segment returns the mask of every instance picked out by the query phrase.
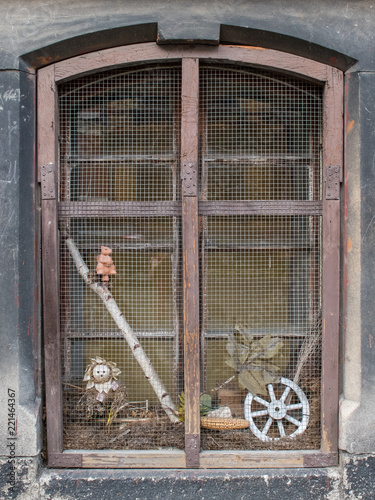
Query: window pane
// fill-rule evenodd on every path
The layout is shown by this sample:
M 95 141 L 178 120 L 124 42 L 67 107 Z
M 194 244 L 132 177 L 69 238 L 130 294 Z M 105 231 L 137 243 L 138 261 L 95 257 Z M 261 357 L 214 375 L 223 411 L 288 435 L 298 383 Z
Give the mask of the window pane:
M 143 372 L 126 343 L 123 339 L 110 339 L 98 337 L 93 339 L 72 339 L 69 344 L 70 364 L 71 372 L 68 383 L 64 383 L 63 399 L 64 409 L 64 446 L 68 449 L 114 449 L 133 450 L 171 448 L 184 449 L 184 434 L 182 424 L 173 424 L 169 422 Z M 142 346 L 162 380 L 169 394 L 173 395 L 176 390 L 175 353 L 175 342 L 171 339 L 161 339 L 141 338 Z M 119 388 L 115 391 L 109 391 L 103 404 L 96 399 L 97 392 L 93 389 L 86 391 L 86 381 L 82 390 L 76 389 L 81 387 L 86 367 L 98 356 L 107 361 L 115 361 L 121 371 L 117 381 Z
M 78 206 L 91 215 L 61 219 L 60 261 L 62 354 L 63 364 L 64 444 L 67 448 L 112 449 L 138 449 L 181 448 L 184 444 L 184 425 L 180 422 L 172 424 L 151 384 L 153 377 L 135 360 L 143 348 L 153 369 L 175 407 L 183 387 L 183 370 L 178 369 L 182 362 L 181 307 L 181 222 L 179 217 L 147 215 L 147 202 L 175 201 L 179 199 L 179 171 L 180 67 L 174 65 L 131 68 L 107 71 L 65 83 L 60 88 L 60 146 L 59 201 L 69 202 L 70 214 L 77 214 Z M 106 288 L 137 338 L 137 345 L 131 350 L 114 318 L 113 310 L 109 310 L 101 298 L 86 284 L 77 270 L 65 242 L 67 235 L 73 240 L 90 272 L 91 279 Z M 108 370 L 111 365 L 116 376 L 111 387 L 95 383 L 94 370 Z M 108 210 L 116 207 L 123 216 L 103 217 L 101 209 Z M 128 217 L 123 204 L 110 202 L 130 202 L 135 217 Z M 99 266 L 108 263 L 109 258 L 115 274 L 106 274 Z M 105 202 L 98 204 L 76 202 Z
M 173 235 L 177 230 L 172 218 L 159 218 L 82 219 L 71 222 L 69 232 L 80 249 L 89 268 L 95 272 L 97 264 L 96 258 L 99 254 L 102 245 L 112 248 L 111 257 L 115 263 L 116 275 L 111 277 L 111 291 L 121 310 L 125 310 L 128 321 L 135 330 L 160 331 L 173 331 L 173 259 L 173 254 L 177 245 Z M 103 306 L 101 299 L 84 284 L 66 250 L 62 246 L 62 262 L 69 273 L 68 293 L 63 295 L 69 300 L 71 311 L 68 315 L 72 331 L 88 332 L 97 331 L 111 331 L 116 330 L 114 321 Z
M 176 178 L 179 159 L 179 137 L 177 123 L 179 119 L 179 111 L 180 75 L 179 68 L 149 68 L 140 70 L 112 71 L 68 82 L 61 87 L 60 98 L 61 128 L 60 132 L 61 144 L 60 199 L 76 201 L 155 201 L 176 199 L 177 193 Z
M 215 433 L 215 427 L 203 431 L 203 446 L 207 449 L 257 449 L 268 448 L 287 449 L 318 448 L 320 444 L 319 410 L 320 406 L 321 324 L 320 216 L 207 216 L 204 225 L 204 236 L 202 242 L 202 294 L 204 298 L 202 314 L 203 390 L 212 397 L 212 408 L 226 408 L 232 417 L 243 419 L 245 398 L 250 393 L 269 402 L 268 384 L 272 384 L 276 399 L 282 398 L 285 390 L 290 390 L 286 405 L 296 405 L 285 417 L 270 419 L 265 403 L 252 402 L 252 412 L 262 412 L 253 419 L 262 432 L 268 421 L 273 424 L 262 434 L 270 441 L 266 443 L 248 430 L 221 430 L 220 434 Z M 297 394 L 280 381 L 280 376 L 294 383 L 304 392 L 311 413 L 308 428 L 298 438 L 286 440 L 280 439 L 280 427 L 288 436 L 298 429 L 297 423 L 303 421 L 303 409 Z
M 220 332 L 231 331 L 237 323 L 245 325 L 251 329 L 265 329 L 273 332 L 282 330 L 287 333 L 288 327 L 293 331 L 303 331 L 309 325 L 311 308 L 320 306 L 320 264 L 319 233 L 314 235 L 313 231 L 319 231 L 319 217 L 299 216 L 209 216 L 205 222 L 206 237 L 203 243 L 204 257 L 205 288 L 207 292 L 206 315 L 207 332 Z
M 230 201 L 259 201 L 259 213 L 268 209 L 267 201 L 279 201 L 278 208 L 288 211 L 288 201 L 316 201 L 321 199 L 321 157 L 322 87 L 313 83 L 253 68 L 207 64 L 201 70 L 201 143 L 202 168 L 200 180 L 200 200 L 229 201 L 225 206 L 237 211 L 237 216 L 219 216 L 222 205 L 209 204 L 212 216 L 202 217 L 201 263 L 202 289 L 202 390 L 211 396 L 213 413 L 208 413 L 202 435 L 203 449 L 287 449 L 320 448 L 321 296 L 321 216 L 295 215 L 246 215 L 246 203 L 230 206 Z
M 322 88 L 314 84 L 297 80 L 289 77 L 251 69 L 222 68 L 209 66 L 202 69 L 201 91 L 202 101 L 201 106 L 205 121 L 202 131 L 202 143 L 203 165 L 201 188 L 202 199 L 215 200 L 320 200 L 320 166 Z
M 64 374 L 64 421 L 67 447 L 143 449 L 154 449 L 161 446 L 178 447 L 183 433 L 183 425 L 170 423 L 156 395 L 109 311 L 101 299 L 83 281 L 62 238 L 61 245 L 61 313 L 62 347 Z M 139 342 L 151 361 L 153 367 L 176 405 L 182 389 L 182 374 L 177 368 L 181 360 L 180 310 L 181 306 L 179 297 L 181 268 L 180 257 L 180 220 L 172 217 L 159 217 L 155 218 L 139 217 L 140 218 L 74 219 L 65 229 L 76 244 L 95 281 L 108 288 L 123 316 L 135 333 Z M 87 387 L 89 380 L 84 380 L 85 370 L 98 357 L 115 364 L 121 372 L 117 378 L 118 389 L 108 391 L 103 402 L 97 399 L 99 393 L 96 389 Z M 97 259 L 105 247 L 112 249 L 110 255 L 117 273 L 110 275 L 109 282 L 103 281 L 104 275 L 98 274 Z M 130 431 L 122 436 L 122 429 Z

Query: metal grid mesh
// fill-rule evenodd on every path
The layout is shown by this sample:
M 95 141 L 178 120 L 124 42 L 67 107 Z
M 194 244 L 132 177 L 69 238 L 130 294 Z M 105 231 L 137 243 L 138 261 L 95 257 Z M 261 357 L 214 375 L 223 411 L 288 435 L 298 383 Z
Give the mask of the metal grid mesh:
M 202 330 L 202 391 L 211 396 L 211 411 L 206 414 L 202 442 L 203 449 L 286 449 L 319 448 L 320 444 L 321 296 L 321 272 L 320 257 L 321 237 L 320 216 L 286 214 L 289 201 L 317 201 L 321 199 L 320 142 L 322 88 L 314 84 L 253 69 L 207 66 L 201 69 L 201 98 L 202 164 L 200 190 L 200 199 L 210 201 L 212 215 L 203 216 L 201 246 Z M 246 215 L 245 200 L 256 201 L 260 215 Z M 278 201 L 278 212 L 266 214 L 268 201 Z M 224 200 L 227 208 L 232 200 L 231 215 L 219 215 Z M 250 429 L 240 430 L 244 418 L 251 421 Z
M 178 193 L 175 182 L 177 165 L 179 136 L 176 128 L 179 111 L 179 69 L 172 67 L 166 68 L 136 68 L 132 72 L 114 71 L 80 79 L 64 84 L 60 97 L 61 127 L 60 131 L 61 159 L 65 166 L 60 171 L 60 200 L 83 201 L 162 201 L 175 199 Z
M 202 415 L 202 449 L 284 449 L 319 448 L 320 440 L 321 303 L 321 216 L 287 210 L 291 201 L 309 202 L 321 200 L 321 128 L 322 89 L 318 85 L 259 70 L 227 66 L 204 65 L 201 69 L 200 108 L 200 200 L 212 204 L 201 217 L 200 231 Z M 110 292 L 136 335 L 177 408 L 183 387 L 183 368 L 181 322 L 182 273 L 180 217 L 154 208 L 147 214 L 148 202 L 179 202 L 181 189 L 179 175 L 180 68 L 171 65 L 110 71 L 65 83 L 60 89 L 60 146 L 59 201 L 77 206 L 61 218 L 61 314 L 65 448 L 110 448 L 127 449 L 184 448 L 183 424 L 171 424 L 112 317 L 99 297 L 82 281 L 64 241 L 67 235 L 75 242 L 96 283 L 104 277 L 95 273 L 97 258 L 103 246 L 108 247 L 117 272 L 109 277 Z M 105 364 L 97 358 L 116 363 L 120 373 L 115 386 L 101 397 L 96 386 L 86 390 L 92 379 L 83 381 L 87 364 Z M 125 202 L 133 206 L 129 216 L 103 216 L 108 208 Z M 241 203 L 256 200 L 260 212 L 249 214 Z M 298 436 L 287 440 L 279 438 L 297 431 L 309 412 L 309 421 Z M 252 422 L 252 429 L 231 429 L 231 425 L 243 423 L 245 417 Z M 233 215 L 221 215 L 219 205 L 225 201 Z M 278 202 L 279 213 L 264 210 L 269 202 Z
M 201 91 L 205 109 L 202 118 L 202 142 L 203 156 L 201 193 L 202 199 L 213 200 L 319 200 L 321 196 L 320 167 L 320 135 L 322 90 L 319 86 L 291 78 L 259 71 L 208 67 L 202 70 Z
M 181 361 L 180 308 L 180 218 L 152 210 L 147 216 L 147 202 L 178 201 L 177 177 L 179 166 L 180 69 L 172 65 L 105 72 L 66 83 L 60 89 L 60 162 L 59 201 L 67 203 L 69 216 L 60 219 L 61 307 L 64 413 L 64 444 L 66 448 L 101 449 L 152 449 L 183 446 L 183 424 L 171 424 L 135 355 L 137 347 L 132 352 L 114 318 L 113 311 L 107 310 L 103 301 L 82 279 L 65 242 L 67 235 L 71 238 L 90 271 L 90 279 L 101 287 L 107 289 L 133 331 L 156 373 L 176 406 L 183 382 L 181 372 L 178 368 Z M 121 205 L 121 201 L 133 204 L 132 216 L 106 216 L 100 215 Z M 114 264 L 116 274 L 98 274 L 100 262 Z M 177 433 L 173 444 L 168 438 L 172 428 Z M 78 217 L 75 201 L 79 202 L 82 215 Z

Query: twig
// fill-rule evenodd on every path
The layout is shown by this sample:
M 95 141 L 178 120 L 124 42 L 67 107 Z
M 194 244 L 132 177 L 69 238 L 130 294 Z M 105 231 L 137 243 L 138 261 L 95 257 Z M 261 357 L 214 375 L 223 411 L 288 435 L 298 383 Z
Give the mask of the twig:
M 79 389 L 81 392 L 85 392 L 85 390 L 80 387 L 70 384 L 66 382 L 63 382 L 63 384 L 73 388 Z
M 211 392 L 213 392 L 221 389 L 226 385 L 230 383 L 238 374 L 240 372 L 237 372 L 229 378 L 219 386 L 215 387 L 216 388 L 211 389 Z
M 295 383 L 298 385 L 302 370 L 306 362 L 314 352 L 317 348 L 319 343 L 321 331 L 322 324 L 322 320 L 321 311 L 319 311 L 315 317 L 311 328 L 304 340 L 303 344 L 301 348 L 299 356 L 296 370 L 293 381 Z
M 113 443 L 118 439 L 124 436 L 125 435 L 130 433 L 131 431 L 130 429 L 126 429 L 125 431 L 111 439 L 111 440 L 108 442 L 112 444 Z
M 322 322 L 322 314 L 320 309 L 315 316 L 311 327 L 305 338 L 301 347 L 298 359 L 296 370 L 293 381 L 296 385 L 299 385 L 301 374 L 306 362 L 307 362 L 311 355 L 317 350 L 319 343 L 321 334 Z M 292 397 L 292 392 L 290 392 L 284 402 L 289 405 Z
M 116 302 L 107 288 L 101 284 L 92 281 L 89 275 L 89 270 L 82 258 L 78 249 L 74 242 L 71 238 L 66 238 L 66 244 L 72 257 L 78 271 L 87 285 L 101 298 L 105 306 L 117 325 L 123 336 L 127 342 L 135 358 L 144 372 L 146 378 L 149 382 L 154 390 L 160 402 L 162 407 L 172 423 L 178 423 L 179 421 L 176 415 L 176 410 L 174 404 L 161 380 L 159 378 L 150 360 L 144 351 L 138 340 L 137 336 L 124 317 Z

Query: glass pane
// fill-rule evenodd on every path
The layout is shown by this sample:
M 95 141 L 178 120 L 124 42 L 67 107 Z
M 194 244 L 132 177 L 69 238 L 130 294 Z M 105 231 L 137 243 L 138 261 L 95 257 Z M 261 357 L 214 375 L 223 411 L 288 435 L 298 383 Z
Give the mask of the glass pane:
M 78 271 L 66 244 L 61 239 L 61 320 L 62 340 L 65 447 L 72 448 L 157 449 L 163 446 L 178 447 L 183 445 L 183 423 L 172 423 L 163 408 L 160 399 L 151 385 L 151 378 L 137 361 L 139 350 L 143 349 L 177 412 L 178 396 L 183 390 L 182 372 L 176 369 L 181 361 L 181 306 L 179 297 L 181 268 L 180 253 L 180 220 L 172 217 L 74 219 L 64 228 L 75 243 L 90 272 L 91 279 L 114 299 L 121 314 L 137 337 L 138 346 L 132 351 L 115 320 L 114 309 L 106 307 L 106 303 L 84 281 Z M 95 369 L 107 370 L 109 366 L 115 369 L 108 387 L 95 380 Z M 100 269 L 103 256 L 110 258 L 115 274 L 107 274 Z
M 202 406 L 202 449 L 314 449 L 320 446 L 321 288 L 320 237 L 320 216 L 246 215 L 246 204 L 236 205 L 237 216 L 219 216 L 222 205 L 212 203 L 213 216 L 202 217 L 201 263 L 202 289 L 202 389 L 210 398 L 210 411 Z M 258 201 L 260 210 L 267 210 L 268 202 L 296 200 L 321 200 L 321 153 L 322 87 L 313 83 L 253 68 L 207 64 L 201 70 L 201 155 L 200 200 L 223 201 Z
M 311 166 L 305 162 L 290 162 L 286 165 L 280 161 L 274 162 L 268 160 L 267 165 L 258 165 L 253 162 L 243 162 L 244 164 L 234 162 L 212 161 L 206 160 L 204 164 L 207 180 L 207 187 L 208 199 L 220 201 L 229 200 L 308 200 L 310 195 L 308 182 L 311 170 Z
M 202 390 L 211 397 L 211 407 L 204 417 L 205 427 L 202 436 L 202 446 L 206 449 L 289 449 L 318 448 L 320 444 L 320 415 L 321 319 L 320 216 L 206 216 L 203 225 L 202 254 L 202 295 L 204 299 L 202 313 L 202 365 L 203 379 Z M 297 432 L 298 437 L 288 437 Z
M 173 234 L 177 230 L 172 218 L 161 218 L 95 219 L 76 220 L 70 223 L 69 232 L 80 249 L 89 269 L 96 270 L 97 260 L 102 245 L 110 247 L 112 251 L 111 257 L 115 264 L 116 274 L 110 278 L 111 291 L 121 310 L 126 311 L 127 320 L 135 330 L 160 331 L 174 331 L 173 298 L 174 277 L 173 272 L 173 257 L 176 245 Z M 69 315 L 71 330 L 84 332 L 97 331 L 110 331 L 117 330 L 114 321 L 103 306 L 101 299 L 85 285 L 63 247 L 62 261 L 69 270 L 69 288 L 70 302 L 72 310 Z M 74 295 L 81 297 L 83 287 L 84 293 L 79 309 Z
M 246 70 L 208 66 L 202 69 L 201 92 L 201 113 L 206 117 L 202 129 L 202 144 L 203 166 L 201 182 L 201 198 L 211 200 L 298 200 L 320 199 L 320 166 L 322 88 L 315 84 L 280 75 L 273 75 L 265 71 Z
M 60 199 L 76 201 L 155 201 L 177 199 L 176 175 L 179 159 L 179 137 L 177 123 L 179 119 L 180 70 L 175 67 L 119 71 L 112 71 L 90 76 L 64 84 L 60 89 L 61 142 Z
M 319 304 L 320 288 L 319 253 L 318 242 L 313 239 L 312 228 L 320 222 L 307 216 L 209 216 L 206 221 L 206 238 L 204 242 L 204 257 L 205 285 L 207 292 L 207 332 L 224 332 L 233 329 L 236 324 L 242 324 L 255 331 L 259 328 L 279 332 L 289 327 L 294 331 L 303 331 L 309 323 L 311 302 Z M 315 275 L 309 268 L 315 261 Z

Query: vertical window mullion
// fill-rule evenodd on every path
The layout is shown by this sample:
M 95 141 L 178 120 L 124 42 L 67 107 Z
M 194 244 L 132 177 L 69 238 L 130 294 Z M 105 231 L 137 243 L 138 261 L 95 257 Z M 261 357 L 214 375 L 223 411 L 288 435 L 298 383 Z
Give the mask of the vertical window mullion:
M 200 431 L 200 415 L 199 398 L 200 390 L 199 347 L 199 267 L 198 222 L 197 176 L 198 156 L 198 116 L 199 66 L 198 59 L 188 58 L 182 60 L 181 120 L 181 158 L 182 196 L 183 259 L 183 303 L 184 331 L 184 363 L 185 385 L 185 439 L 186 463 L 187 467 L 199 467 Z

